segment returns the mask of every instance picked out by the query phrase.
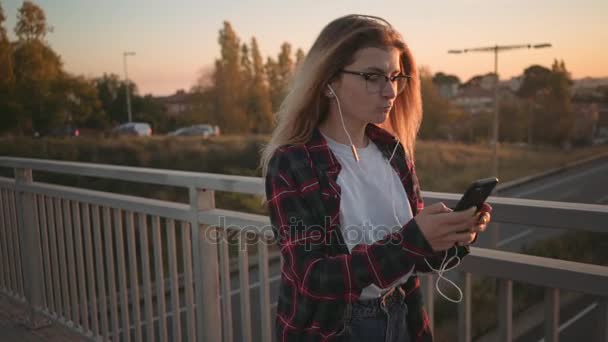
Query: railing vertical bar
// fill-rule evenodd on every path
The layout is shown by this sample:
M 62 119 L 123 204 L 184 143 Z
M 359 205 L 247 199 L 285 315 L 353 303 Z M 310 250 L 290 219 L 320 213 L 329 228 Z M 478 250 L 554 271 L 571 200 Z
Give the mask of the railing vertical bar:
M 45 263 L 48 262 L 48 247 L 47 249 L 48 236 L 46 226 L 46 221 L 44 225 L 40 221 L 44 219 L 40 213 L 40 207 L 39 202 L 43 195 L 31 194 L 32 198 L 34 222 L 36 231 L 34 231 L 39 241 L 40 257 L 39 263 L 40 269 L 39 279 L 40 281 L 40 290 L 42 309 L 48 312 L 49 310 L 49 299 L 47 295 L 47 289 L 51 287 L 47 279 L 49 276 L 49 268 L 45 267 Z
M 69 300 L 69 292 L 68 275 L 66 255 L 65 239 L 61 199 L 57 198 L 54 198 L 54 204 L 56 223 L 59 259 L 61 283 L 63 306 L 63 311 L 64 317 L 69 321 L 73 320 Z
M 138 274 L 137 260 L 136 237 L 135 231 L 136 229 L 134 222 L 134 213 L 130 212 L 126 212 L 126 222 L 127 230 L 126 228 L 129 262 L 129 270 L 131 286 L 132 306 L 134 325 L 135 342 L 140 342 L 143 340 L 142 333 L 142 324 L 140 310 L 140 296 Z
M 25 298 L 23 283 L 23 272 L 21 254 L 21 247 L 19 241 L 21 241 L 20 235 L 23 233 L 20 230 L 19 224 L 17 218 L 16 194 L 14 190 L 11 190 L 9 198 L 11 207 L 11 211 L 13 223 L 13 236 L 15 244 L 14 247 L 14 259 L 16 268 L 17 292 L 20 298 Z
M 54 301 L 52 289 L 53 287 L 51 267 L 50 263 L 49 238 L 49 232 L 46 214 L 45 195 L 36 195 L 36 198 L 38 218 L 41 240 L 41 244 L 44 267 L 44 284 L 43 293 L 46 307 L 51 313 L 55 311 Z
M 241 233 L 237 236 L 239 237 L 238 265 L 239 263 L 240 292 L 241 314 L 241 329 L 242 337 L 241 341 L 246 342 L 251 342 L 252 338 L 251 333 L 250 300 L 249 268 L 248 255 L 248 246 L 246 233 Z
M 51 257 L 51 266 L 50 270 L 52 274 L 53 282 L 52 288 L 54 292 L 54 311 L 58 318 L 59 317 L 63 316 L 62 300 L 61 296 L 60 273 L 60 267 L 57 248 L 58 237 L 56 234 L 54 203 L 53 198 L 47 197 L 45 200 L 49 226 L 49 241 Z
M 190 220 L 192 227 L 193 267 L 194 271 L 195 295 L 198 340 L 205 341 L 222 341 L 222 330 L 220 296 L 218 252 L 215 239 L 219 231 L 216 227 L 203 224 L 199 224 L 198 217 L 199 212 L 215 208 L 215 192 L 211 190 L 189 187 L 190 209 Z
M 107 275 L 109 298 L 110 296 L 110 313 L 111 331 L 114 341 L 120 341 L 120 335 L 118 311 L 118 305 L 117 292 L 115 278 L 113 241 L 111 213 L 110 208 L 106 207 L 103 207 L 103 230 L 105 234 L 106 260 Z
M 101 332 L 99 335 L 103 336 L 103 341 L 108 341 L 110 337 L 110 331 L 108 319 L 108 293 L 106 290 L 105 271 L 104 266 L 105 262 L 103 250 L 103 239 L 100 213 L 100 209 L 98 205 L 92 205 L 93 230 L 96 268 L 95 273 L 97 277 L 97 290 L 100 306 L 99 316 L 100 314 Z
M 544 300 L 545 304 L 545 322 L 544 326 L 545 334 L 545 341 L 550 342 L 559 342 L 559 318 L 560 304 L 559 295 L 560 297 L 559 289 L 551 288 L 546 288 L 545 291 L 545 296 Z
M 90 311 L 92 330 L 94 334 L 101 335 L 99 328 L 98 310 L 97 297 L 95 289 L 95 273 L 93 253 L 93 246 L 91 234 L 91 228 L 90 207 L 88 203 L 83 203 L 83 214 L 82 218 L 83 222 L 83 232 L 85 255 L 86 272 L 88 280 L 88 296 L 90 300 L 91 313 Z
M 258 240 L 258 245 L 257 249 L 258 255 L 260 293 L 261 335 L 263 341 L 272 341 L 271 317 L 270 300 L 270 284 L 269 277 L 270 279 L 268 260 L 268 241 L 264 235 L 261 235 Z
M 462 301 L 458 305 L 458 342 L 470 342 L 472 339 L 472 323 L 471 316 L 472 312 L 471 307 L 472 281 L 472 277 L 471 273 L 465 272 L 461 272 L 460 277 L 463 294 Z
M 171 293 L 171 303 L 173 315 L 173 341 L 182 341 L 181 328 L 180 306 L 179 295 L 179 278 L 177 261 L 175 229 L 176 229 L 174 220 L 168 218 L 166 228 L 167 244 L 170 279 Z
M 145 341 L 151 342 L 155 342 L 155 336 L 153 314 L 153 302 L 151 284 L 152 281 L 150 273 L 150 258 L 149 251 L 150 249 L 148 237 L 148 231 L 147 216 L 144 214 L 138 214 L 138 222 L 141 256 L 142 278 L 142 282 L 144 297 L 144 307 L 146 326 L 146 336 Z
M 231 293 L 231 286 L 229 250 L 229 232 L 227 228 L 218 231 L 218 237 L 221 233 L 221 237 L 219 240 L 219 258 L 220 280 L 222 295 L 222 314 L 223 336 L 225 342 L 233 342 L 233 335 Z
M 501 279 L 498 280 L 499 292 L 498 309 L 499 327 L 500 341 L 512 341 L 513 334 L 512 327 L 512 311 L 513 297 L 512 290 L 513 284 L 511 280 Z
M 72 219 L 70 214 L 71 210 L 70 206 L 71 200 L 63 200 L 62 203 L 65 227 L 66 250 L 68 263 L 68 271 L 70 299 L 72 317 L 72 321 L 77 325 L 81 325 L 80 318 L 76 272 L 74 251 L 73 228 Z
M 10 265 L 8 256 L 9 254 L 8 249 L 9 245 L 8 234 L 8 224 L 6 220 L 5 204 L 6 202 L 4 198 L 4 189 L 0 187 L 0 244 L 2 248 L 1 254 L 2 272 L 1 276 L 2 278 L 2 286 L 3 290 L 7 293 L 11 293 L 11 284 Z
M 85 272 L 82 233 L 81 215 L 80 212 L 81 208 L 79 202 L 74 201 L 72 211 L 73 217 L 74 239 L 76 250 L 76 259 L 80 300 L 81 316 L 81 323 L 85 331 L 86 332 L 90 331 L 88 301 L 86 290 L 86 274 Z
M 122 218 L 122 209 L 114 209 L 114 229 L 115 237 L 116 261 L 118 270 L 120 302 L 120 311 L 122 319 L 122 341 L 131 341 L 129 312 L 130 312 L 128 296 L 128 286 L 127 281 L 125 253 L 124 234 Z
M 14 296 L 18 295 L 17 294 L 17 277 L 16 264 L 14 260 L 14 253 L 13 249 L 16 240 L 13 236 L 13 226 L 8 189 L 2 191 L 3 203 L 4 208 L 5 212 L 5 228 L 7 248 L 7 254 L 8 276 L 9 280 L 8 287 L 9 293 Z
M 20 266 L 22 272 L 21 279 L 23 287 L 24 295 L 27 305 L 27 317 L 24 322 L 29 329 L 36 329 L 50 325 L 50 321 L 40 311 L 46 310 L 44 290 L 44 273 L 42 247 L 36 195 L 31 192 L 22 190 L 23 186 L 31 185 L 33 182 L 33 177 L 32 170 L 28 168 L 14 168 L 16 190 L 14 198 L 19 230 L 19 241 L 21 265 Z
M 182 249 L 184 273 L 184 285 L 186 312 L 187 334 L 187 341 L 196 341 L 196 320 L 194 308 L 193 272 L 192 271 L 192 250 L 191 246 L 193 242 L 191 232 L 191 227 L 189 223 L 185 222 L 181 222 L 182 238 Z
M 599 303 L 597 315 L 597 321 L 596 325 L 597 335 L 597 341 L 608 342 L 608 298 L 604 297 L 602 298 L 598 298 Z
M 152 217 L 153 238 L 154 250 L 156 282 L 157 310 L 158 310 L 157 314 L 159 322 L 159 337 L 160 341 L 168 341 L 167 323 L 166 316 L 165 285 L 164 284 L 163 255 L 161 227 L 160 219 L 157 215 Z

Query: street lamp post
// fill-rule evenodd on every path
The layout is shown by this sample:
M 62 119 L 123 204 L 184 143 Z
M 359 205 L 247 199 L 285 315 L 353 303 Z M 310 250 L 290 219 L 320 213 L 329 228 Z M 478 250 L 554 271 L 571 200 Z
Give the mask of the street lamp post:
M 492 166 L 492 172 L 495 177 L 498 177 L 498 158 L 499 130 L 499 118 L 498 111 L 499 113 L 498 100 L 498 83 L 499 79 L 498 74 L 498 53 L 502 51 L 521 49 L 532 49 L 547 48 L 553 46 L 549 43 L 543 43 L 539 44 L 527 44 L 511 45 L 499 46 L 499 45 L 484 47 L 461 49 L 463 50 L 449 50 L 448 53 L 453 54 L 458 54 L 472 52 L 494 52 L 494 73 L 496 77 L 496 82 L 494 86 L 494 110 L 492 142 L 494 147 Z
M 129 86 L 129 82 L 127 68 L 127 56 L 131 56 L 135 55 L 135 52 L 123 52 L 123 61 L 125 77 L 126 95 L 127 104 L 128 122 L 132 122 L 132 116 L 131 107 Z

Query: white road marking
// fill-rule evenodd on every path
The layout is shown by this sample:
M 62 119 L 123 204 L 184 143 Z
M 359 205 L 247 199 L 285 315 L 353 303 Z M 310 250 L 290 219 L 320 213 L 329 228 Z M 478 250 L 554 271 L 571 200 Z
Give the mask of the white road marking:
M 567 177 L 563 177 L 559 178 L 552 182 L 543 185 L 536 188 L 525 191 L 515 195 L 511 196 L 512 197 L 520 198 L 532 194 L 540 192 L 549 188 L 554 187 L 566 182 L 589 175 L 590 174 L 599 172 L 605 170 L 603 169 L 608 169 L 608 164 L 602 166 L 593 168 L 588 170 L 581 173 L 577 173 L 573 175 Z
M 595 201 L 598 204 L 603 204 L 608 203 L 608 195 L 606 196 L 605 196 Z
M 592 311 L 593 310 L 598 306 L 598 302 L 594 302 L 569 320 L 559 327 L 558 332 L 562 332 L 563 330 L 567 328 L 585 315 Z M 540 342 L 545 342 L 545 338 L 543 338 L 538 341 Z
M 497 247 L 502 247 L 514 241 L 529 235 L 533 233 L 533 229 L 529 229 L 527 230 L 515 235 L 508 238 L 500 241 L 497 243 Z

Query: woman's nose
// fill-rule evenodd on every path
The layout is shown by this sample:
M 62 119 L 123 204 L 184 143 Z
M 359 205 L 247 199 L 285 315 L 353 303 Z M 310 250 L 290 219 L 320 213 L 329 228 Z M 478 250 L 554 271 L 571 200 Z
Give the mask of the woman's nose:
M 381 92 L 382 96 L 387 98 L 391 99 L 396 97 L 396 92 L 395 85 L 389 80 L 388 79 L 386 83 L 385 83 L 383 88 Z

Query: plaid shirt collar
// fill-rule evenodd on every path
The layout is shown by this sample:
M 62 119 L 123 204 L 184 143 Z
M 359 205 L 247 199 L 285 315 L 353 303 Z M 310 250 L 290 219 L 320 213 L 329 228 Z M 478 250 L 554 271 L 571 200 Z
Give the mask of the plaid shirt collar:
M 333 153 L 329 147 L 326 140 L 317 126 L 313 131 L 311 138 L 305 145 L 308 152 L 317 169 L 321 172 L 326 172 L 334 183 L 334 186 L 339 187 L 336 183 L 338 175 L 341 170 L 341 166 Z M 377 125 L 369 123 L 365 129 L 365 133 L 368 138 L 375 143 L 386 159 L 390 159 L 392 153 L 398 140 L 395 136 Z M 393 158 L 390 163 L 402 181 L 408 179 L 409 174 L 412 167 L 410 159 L 405 157 L 403 149 L 398 148 L 396 153 L 403 153 L 400 158 Z M 419 210 L 418 203 L 420 199 L 415 197 L 409 186 L 413 184 L 407 184 L 406 189 L 414 216 Z
M 322 171 L 327 171 L 331 174 L 335 174 L 339 173 L 341 166 L 329 149 L 327 142 L 317 127 L 313 132 L 310 140 L 305 144 L 310 154 L 311 159 L 315 161 L 315 165 Z M 366 136 L 378 146 L 387 159 L 389 158 L 395 143 L 397 143 L 397 138 L 382 128 L 370 123 L 366 126 L 365 131 Z

